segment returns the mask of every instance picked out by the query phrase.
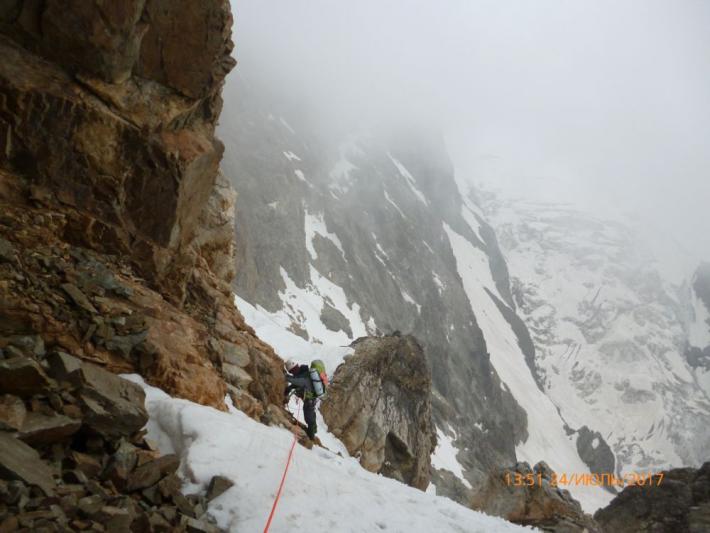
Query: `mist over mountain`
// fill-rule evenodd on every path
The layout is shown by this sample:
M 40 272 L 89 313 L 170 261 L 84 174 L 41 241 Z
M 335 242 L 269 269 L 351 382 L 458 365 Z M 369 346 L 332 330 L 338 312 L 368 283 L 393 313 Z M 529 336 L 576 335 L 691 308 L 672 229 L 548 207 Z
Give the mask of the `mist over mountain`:
M 705 67 L 710 51 L 710 39 L 705 29 L 710 19 L 710 4 L 701 1 L 605 0 L 592 3 L 452 0 L 442 6 L 419 0 L 382 3 L 369 0 L 345 7 L 321 0 L 300 5 L 278 0 L 235 0 L 236 23 L 241 39 L 236 51 L 241 73 L 251 79 L 262 77 L 275 95 L 307 108 L 311 119 L 339 128 L 345 123 L 396 123 L 403 117 L 426 122 L 444 132 L 459 178 L 501 189 L 506 193 L 575 205 L 614 218 L 630 219 L 641 227 L 655 227 L 647 239 L 679 270 L 691 273 L 701 260 L 710 258 L 708 200 L 710 196 L 710 150 L 706 149 L 710 131 L 710 78 Z
M 463 503 L 487 498 L 484 491 L 491 469 L 518 461 L 549 463 L 555 471 L 609 472 L 621 475 L 639 470 L 701 464 L 710 438 L 710 405 L 704 349 L 710 327 L 694 303 L 689 277 L 680 285 L 657 269 L 653 250 L 646 248 L 629 225 L 561 205 L 502 197 L 471 185 L 455 171 L 443 134 L 410 121 L 407 128 L 365 126 L 363 121 L 350 131 L 323 129 L 300 107 L 272 100 L 258 83 L 236 75 L 225 88 L 226 104 L 219 131 L 227 146 L 222 170 L 240 192 L 236 236 L 238 261 L 235 292 L 270 324 L 291 332 L 305 341 L 281 343 L 279 352 L 328 357 L 360 336 L 412 331 L 421 343 L 432 371 L 434 420 L 438 439 L 452 450 L 453 461 L 432 455 L 434 489 Z M 612 495 L 598 487 L 575 487 L 571 492 L 589 513 L 606 504 Z

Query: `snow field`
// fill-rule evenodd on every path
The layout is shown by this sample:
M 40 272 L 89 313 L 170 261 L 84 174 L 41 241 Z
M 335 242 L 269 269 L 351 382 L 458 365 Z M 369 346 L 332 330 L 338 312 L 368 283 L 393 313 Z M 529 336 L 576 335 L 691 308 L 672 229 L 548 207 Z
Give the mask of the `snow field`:
M 590 473 L 589 469 L 578 455 L 575 444 L 565 433 L 564 424 L 551 400 L 539 389 L 526 362 L 516 336 L 487 291 L 497 296 L 500 300 L 491 272 L 487 255 L 445 224 L 444 228 L 449 238 L 464 288 L 484 336 L 492 363 L 498 375 L 521 407 L 526 410 L 528 419 L 528 440 L 516 445 L 516 455 L 519 461 L 526 461 L 532 465 L 544 459 L 556 473 Z M 567 487 L 580 502 L 586 512 L 592 513 L 597 509 L 607 505 L 612 498 L 611 494 L 598 487 L 575 486 Z
M 146 392 L 146 405 L 149 412 L 148 438 L 155 440 L 163 453 L 177 453 L 181 460 L 180 473 L 183 480 L 183 491 L 189 494 L 204 490 L 214 475 L 228 476 L 236 485 L 210 503 L 208 511 L 222 528 L 235 532 L 262 532 L 266 523 L 293 439 L 289 431 L 260 424 L 238 411 L 222 412 L 184 400 L 172 398 L 159 389 L 149 386 L 137 375 L 123 376 L 143 386 Z M 340 456 L 322 448 L 306 449 L 297 445 L 270 532 L 308 531 L 314 533 L 391 531 L 396 532 L 446 532 L 493 533 L 529 530 L 463 507 L 446 498 L 422 492 L 385 477 L 370 473 L 361 468 L 355 459 Z

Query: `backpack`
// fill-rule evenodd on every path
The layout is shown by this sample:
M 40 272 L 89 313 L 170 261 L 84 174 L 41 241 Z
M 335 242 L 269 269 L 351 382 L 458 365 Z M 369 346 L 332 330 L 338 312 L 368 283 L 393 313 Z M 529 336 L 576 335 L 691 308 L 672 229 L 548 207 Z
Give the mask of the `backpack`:
M 326 372 L 325 366 L 322 360 L 316 359 L 311 362 L 309 372 L 310 377 L 313 387 L 313 398 L 320 398 L 324 396 L 326 392 L 326 388 L 328 384 L 328 378 Z

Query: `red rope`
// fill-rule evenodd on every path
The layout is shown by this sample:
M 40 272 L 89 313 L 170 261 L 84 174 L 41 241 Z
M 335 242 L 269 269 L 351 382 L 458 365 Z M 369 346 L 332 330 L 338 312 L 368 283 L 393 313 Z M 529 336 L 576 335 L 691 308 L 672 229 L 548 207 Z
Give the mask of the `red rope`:
M 282 491 L 287 475 L 291 462 L 296 443 L 297 443 L 297 434 L 294 430 L 294 436 L 288 456 L 285 468 L 270 513 L 266 525 L 264 529 L 264 533 L 268 533 L 270 527 L 275 514 L 276 509 L 279 502 Z M 296 415 L 296 421 L 298 421 L 298 416 L 300 415 L 301 403 L 302 402 L 298 401 L 298 411 Z

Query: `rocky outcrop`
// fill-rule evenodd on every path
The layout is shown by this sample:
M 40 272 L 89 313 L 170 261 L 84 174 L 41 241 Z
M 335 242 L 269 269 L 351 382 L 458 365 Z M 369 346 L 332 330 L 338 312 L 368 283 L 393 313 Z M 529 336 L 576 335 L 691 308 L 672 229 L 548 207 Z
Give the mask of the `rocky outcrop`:
M 647 532 L 668 533 L 684 532 L 697 533 L 710 531 L 710 462 L 706 462 L 700 469 L 686 468 L 673 469 L 653 476 L 650 483 L 626 487 L 608 506 L 596 512 L 594 517 L 606 533 L 643 533 Z
M 278 360 L 272 349 L 257 339 L 233 304 L 230 284 L 234 275 L 233 227 L 235 195 L 218 170 L 224 146 L 214 135 L 224 77 L 233 66 L 229 2 L 225 0 L 133 0 L 117 3 L 81 0 L 13 1 L 0 3 L 0 201 L 0 349 L 15 352 L 12 337 L 36 336 L 47 351 L 62 351 L 116 371 L 137 371 L 169 393 L 223 409 L 225 393 L 231 392 L 237 405 L 256 418 L 264 417 L 269 405 L 280 403 L 283 381 Z M 259 380 L 246 379 L 258 373 Z
M 207 502 L 218 490 L 227 491 L 229 480 L 215 479 L 206 495 L 185 496 L 180 492 L 181 482 L 176 473 L 180 462 L 174 454 L 161 456 L 154 444 L 144 438 L 148 415 L 144 405 L 145 395 L 141 387 L 99 367 L 60 352 L 33 354 L 34 338 L 14 338 L 12 356 L 0 361 L 0 382 L 7 383 L 18 382 L 20 376 L 29 377 L 24 386 L 7 387 L 0 403 L 0 531 L 75 531 L 84 530 L 115 531 L 218 531 L 206 514 Z
M 610 447 L 599 432 L 592 431 L 586 426 L 582 426 L 577 432 L 576 444 L 578 453 L 580 457 L 589 467 L 591 472 L 600 475 L 612 475 L 616 472 L 615 467 L 615 457 Z M 613 487 L 604 487 L 609 491 L 616 492 Z
M 336 371 L 327 396 L 321 407 L 321 411 L 330 431 L 344 443 L 350 454 L 358 457 L 362 466 L 371 472 L 377 472 L 423 490 L 428 486 L 430 479 L 430 455 L 434 448 L 436 439 L 431 417 L 431 375 L 422 348 L 414 337 L 394 335 L 383 337 L 370 337 L 359 339 L 354 343 L 355 352 Z
M 522 525 L 530 525 L 545 531 L 560 533 L 601 533 L 601 530 L 591 517 L 583 512 L 579 503 L 570 495 L 569 491 L 560 488 L 551 482 L 552 476 L 550 468 L 544 462 L 540 462 L 531 469 L 528 463 L 518 463 L 512 468 L 501 468 L 491 474 L 484 486 L 476 488 L 476 492 L 471 501 L 471 507 Z

